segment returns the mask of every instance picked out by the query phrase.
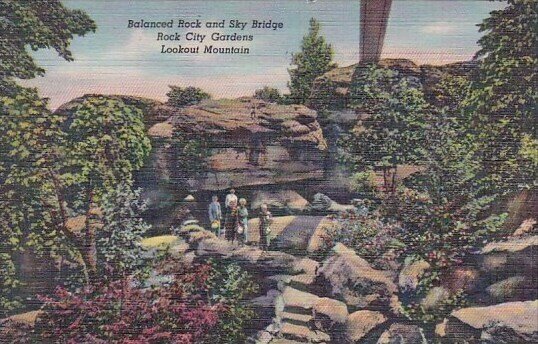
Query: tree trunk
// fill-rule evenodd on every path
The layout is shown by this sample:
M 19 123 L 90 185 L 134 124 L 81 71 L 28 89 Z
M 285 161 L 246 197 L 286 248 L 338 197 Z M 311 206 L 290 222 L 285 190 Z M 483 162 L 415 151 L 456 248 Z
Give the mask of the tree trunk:
M 86 214 L 84 240 L 82 252 L 83 259 L 86 265 L 90 282 L 94 282 L 97 278 L 97 258 L 96 237 L 97 231 L 101 226 L 101 213 L 99 209 L 95 204 L 93 198 L 93 191 L 90 190 L 88 200 L 88 210 Z

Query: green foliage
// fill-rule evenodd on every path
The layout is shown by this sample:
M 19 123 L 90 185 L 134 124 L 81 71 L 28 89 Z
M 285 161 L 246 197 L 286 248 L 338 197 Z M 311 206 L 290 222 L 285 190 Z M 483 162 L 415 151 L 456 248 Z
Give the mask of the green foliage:
M 267 86 L 265 86 L 261 89 L 258 89 L 255 91 L 254 98 L 262 100 L 269 102 L 277 103 L 281 102 L 282 98 L 282 97 L 278 89 Z
M 370 170 L 363 171 L 353 174 L 351 181 L 352 189 L 353 191 L 363 195 L 371 195 L 371 196 L 375 193 L 376 189 L 376 182 L 375 180 L 376 176 L 374 171 L 370 169 Z
M 538 21 L 538 2 L 530 0 L 508 0 L 508 5 L 503 9 L 491 12 L 490 17 L 481 22 L 480 29 L 484 34 L 478 42 L 481 48 L 477 55 L 481 60 L 478 78 L 472 83 L 470 95 L 468 99 L 469 111 L 474 126 L 482 128 L 477 139 L 482 145 L 479 151 L 479 158 L 483 160 L 491 179 L 491 185 L 503 192 L 510 192 L 522 187 L 529 187 L 537 184 L 536 175 L 520 174 L 520 170 L 529 171 L 528 161 L 519 155 L 525 135 L 536 138 L 536 120 L 538 92 L 536 86 L 538 82 L 538 75 L 536 66 L 538 61 L 537 50 L 538 33 L 536 29 Z
M 141 242 L 143 236 L 150 228 L 139 215 L 146 209 L 145 203 L 140 200 L 140 190 L 132 191 L 129 186 L 121 183 L 113 190 L 104 195 L 102 202 L 103 218 L 103 227 L 97 232 L 97 252 L 99 259 L 101 269 L 109 268 L 114 274 L 123 275 L 135 272 L 144 265 L 143 255 L 144 249 Z
M 360 67 L 354 76 L 351 87 L 352 101 L 351 106 L 358 110 L 366 112 L 366 116 L 359 122 L 351 135 L 347 135 L 342 141 L 343 150 L 342 159 L 353 167 L 361 169 L 376 169 L 384 171 L 384 187 L 393 191 L 395 187 L 393 179 L 398 165 L 420 162 L 424 154 L 424 134 L 427 124 L 429 110 L 419 83 L 415 78 L 403 76 L 397 71 L 371 65 L 364 67 Z M 387 173 L 389 169 L 393 169 L 392 174 Z
M 403 306 L 403 313 L 408 319 L 421 322 L 427 324 L 434 324 L 441 321 L 451 314 L 453 310 L 467 307 L 469 304 L 467 300 L 468 295 L 460 291 L 444 300 L 434 309 L 426 309 L 419 303 L 411 303 Z
M 39 97 L 35 89 L 17 87 L 15 95 L 0 95 L 0 195 L 0 238 L 1 246 L 0 265 L 5 272 L 0 279 L 0 289 L 5 291 L 2 303 L 15 299 L 7 295 L 15 295 L 20 284 L 17 280 L 17 266 L 13 264 L 15 256 L 31 248 L 37 256 L 55 257 L 61 252 L 67 256 L 71 251 L 66 248 L 64 233 L 57 229 L 60 215 L 58 204 L 54 192 L 54 184 L 51 177 L 59 167 L 59 161 L 54 159 L 57 152 L 57 144 L 63 141 L 64 136 L 60 129 L 61 117 L 51 113 L 47 108 L 47 102 Z M 0 308 L 9 309 L 9 305 L 1 303 Z
M 321 26 L 318 21 L 313 18 L 310 21 L 310 26 L 307 34 L 303 39 L 301 46 L 301 51 L 292 55 L 292 60 L 291 64 L 293 68 L 289 69 L 290 79 L 288 86 L 290 90 L 290 99 L 297 104 L 305 104 L 310 95 L 312 86 L 315 79 L 330 70 L 336 67 L 336 64 L 332 61 L 334 53 L 331 45 L 326 42 L 324 37 L 320 35 Z
M 88 185 L 98 195 L 113 189 L 119 182 L 131 183 L 132 172 L 142 166 L 151 149 L 150 141 L 145 132 L 145 128 L 141 111 L 133 106 L 126 105 L 123 101 L 100 96 L 87 98 L 70 109 L 67 120 L 66 139 L 64 150 L 69 172 L 64 175 L 64 180 L 66 184 Z
M 189 86 L 189 87 L 184 88 L 176 86 L 169 86 L 171 90 L 166 94 L 168 98 L 167 104 L 174 107 L 184 107 L 197 104 L 203 100 L 211 98 L 211 95 L 205 92 L 199 88 Z
M 337 221 L 330 226 L 326 228 L 326 242 L 328 250 L 336 243 L 342 243 L 348 247 L 353 249 L 359 256 L 365 259 L 375 267 L 382 269 L 389 269 L 391 263 L 398 259 L 404 250 L 406 245 L 402 238 L 402 228 L 395 222 L 386 221 L 376 212 L 369 212 L 365 214 L 351 213 L 345 213 L 341 214 Z
M 213 271 L 208 281 L 211 298 L 213 302 L 224 305 L 224 310 L 221 314 L 219 319 L 218 330 L 215 332 L 214 343 L 240 343 L 245 341 L 245 328 L 248 323 L 255 315 L 251 307 L 245 302 L 247 297 L 257 291 L 258 287 L 252 280 L 250 275 L 235 264 L 217 264 L 212 262 Z
M 187 179 L 199 176 L 207 171 L 207 159 L 211 154 L 211 143 L 209 137 L 201 133 L 197 134 L 184 132 L 180 130 L 175 130 L 172 141 L 172 149 L 174 156 L 175 168 L 176 166 L 174 178 L 184 184 L 187 184 Z
M 9 80 L 13 78 L 28 79 L 44 74 L 44 70 L 36 64 L 28 49 L 35 50 L 46 48 L 53 48 L 63 58 L 69 61 L 73 60 L 69 45 L 74 35 L 82 36 L 91 31 L 95 31 L 96 27 L 93 21 L 83 12 L 79 10 L 71 10 L 64 7 L 59 0 L 19 1 L 1 0 L 0 5 L 0 53 L 0 94 L 10 91 L 16 91 L 16 86 Z

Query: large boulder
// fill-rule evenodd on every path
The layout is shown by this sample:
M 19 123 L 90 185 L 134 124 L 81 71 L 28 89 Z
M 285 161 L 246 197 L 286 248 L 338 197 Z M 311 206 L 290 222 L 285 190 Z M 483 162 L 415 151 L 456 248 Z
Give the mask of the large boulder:
M 374 311 L 365 310 L 361 310 L 350 314 L 347 320 L 345 330 L 345 336 L 348 342 L 354 343 L 358 343 L 374 329 L 378 326 L 385 322 L 387 319 L 382 313 Z
M 332 297 L 343 301 L 352 309 L 360 309 L 368 307 L 390 307 L 392 295 L 396 293 L 397 288 L 387 273 L 372 268 L 367 261 L 355 254 L 355 252 L 341 244 L 337 244 L 333 249 L 333 254 L 324 262 L 318 273 L 317 285 L 325 288 L 325 292 Z
M 303 212 L 309 204 L 308 201 L 296 192 L 291 190 L 277 190 L 273 191 L 258 191 L 254 192 L 251 205 L 251 209 L 258 210 L 263 203 L 267 204 L 272 213 L 278 213 L 294 214 Z
M 527 272 L 536 273 L 536 260 L 538 256 L 538 235 L 526 237 L 521 237 L 511 238 L 506 241 L 500 242 L 493 242 L 486 245 L 481 251 L 482 257 L 482 269 L 487 272 L 492 272 L 498 274 L 511 274 L 519 272 Z
M 323 213 L 334 213 L 348 211 L 357 209 L 352 205 L 346 205 L 340 204 L 334 201 L 326 195 L 321 193 L 316 193 L 313 198 L 312 203 L 310 206 L 310 210 L 314 212 Z
M 486 291 L 491 298 L 496 302 L 520 301 L 523 300 L 533 300 L 538 298 L 538 289 L 536 284 L 533 280 L 533 276 L 516 275 L 495 283 L 487 287 Z
M 462 309 L 452 312 L 445 322 L 444 330 L 439 332 L 450 342 L 471 342 L 480 340 L 493 343 L 534 343 L 538 342 L 538 300 L 534 301 L 516 302 L 504 303 L 486 307 L 472 307 Z
M 157 180 L 181 181 L 192 189 L 203 190 L 221 190 L 227 188 L 232 184 L 236 187 L 267 185 L 308 180 L 322 177 L 324 156 L 327 146 L 317 119 L 316 112 L 300 105 L 280 105 L 246 98 L 233 100 L 208 100 L 189 107 L 177 108 L 162 104 L 153 107 L 150 111 L 149 117 L 167 118 L 148 129 L 153 142 L 154 150 L 149 169 L 158 174 Z M 210 143 L 209 155 L 204 162 L 206 169 L 194 177 L 178 174 L 174 166 L 176 161 L 180 157 L 170 144 L 174 132 L 206 138 Z M 254 106 L 258 109 L 254 115 L 250 114 Z

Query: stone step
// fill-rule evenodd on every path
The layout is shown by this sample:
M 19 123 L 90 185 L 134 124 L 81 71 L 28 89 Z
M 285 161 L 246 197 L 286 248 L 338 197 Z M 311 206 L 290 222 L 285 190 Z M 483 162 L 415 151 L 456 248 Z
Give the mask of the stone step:
M 320 331 L 316 331 L 312 330 L 305 326 L 297 325 L 286 322 L 284 322 L 280 332 L 283 337 L 287 339 L 296 340 L 301 342 L 316 343 L 326 343 L 330 341 L 330 336 L 325 333 Z
M 306 326 L 313 320 L 313 316 L 310 314 L 305 314 L 286 312 L 281 312 L 277 315 L 282 319 L 283 322 L 293 323 L 291 324 Z
M 293 288 L 302 291 L 308 291 L 314 283 L 316 276 L 313 274 L 308 273 L 305 273 L 297 275 L 291 277 L 288 282 L 288 285 Z
M 321 298 L 316 295 L 302 291 L 296 289 L 288 286 L 284 290 L 282 294 L 284 308 L 294 308 L 303 309 L 309 311 L 313 308 L 314 304 Z

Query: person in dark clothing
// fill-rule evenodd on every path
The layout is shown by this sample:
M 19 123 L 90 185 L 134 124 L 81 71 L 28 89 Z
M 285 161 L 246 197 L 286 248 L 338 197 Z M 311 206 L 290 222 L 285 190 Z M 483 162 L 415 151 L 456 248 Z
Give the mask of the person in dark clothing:
M 225 238 L 233 243 L 237 238 L 237 230 L 239 223 L 239 216 L 237 202 L 238 201 L 232 200 L 229 205 L 229 209 L 226 215 L 225 223 L 224 228 L 225 226 Z
M 259 247 L 264 251 L 268 250 L 270 243 L 270 235 L 271 231 L 270 227 L 272 220 L 272 214 L 268 210 L 267 204 L 262 204 L 260 208 L 259 221 L 259 232 L 260 236 Z

